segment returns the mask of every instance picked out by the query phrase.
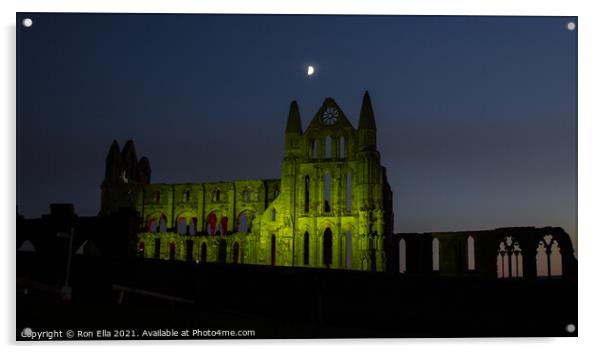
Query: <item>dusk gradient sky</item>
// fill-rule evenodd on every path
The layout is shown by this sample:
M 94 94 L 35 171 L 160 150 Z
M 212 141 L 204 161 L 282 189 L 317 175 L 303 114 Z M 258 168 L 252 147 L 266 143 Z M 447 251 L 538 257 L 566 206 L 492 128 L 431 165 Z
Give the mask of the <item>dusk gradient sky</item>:
M 19 211 L 27 217 L 40 217 L 54 201 L 74 203 L 78 215 L 96 215 L 99 209 L 100 185 L 104 176 L 104 160 L 112 141 L 134 140 L 138 155 L 150 158 L 153 182 L 173 183 L 266 178 L 279 178 L 288 108 L 293 98 L 299 103 L 304 129 L 327 96 L 333 97 L 356 128 L 364 90 L 370 91 L 378 130 L 378 146 L 394 194 L 395 232 L 475 230 L 509 226 L 562 226 L 576 241 L 577 233 L 577 30 L 569 31 L 566 24 L 577 18 L 561 17 L 322 16 L 63 14 L 17 14 L 18 25 L 25 16 L 33 19 L 32 28 L 17 27 L 17 200 Z M 307 65 L 316 67 L 316 75 L 307 77 Z

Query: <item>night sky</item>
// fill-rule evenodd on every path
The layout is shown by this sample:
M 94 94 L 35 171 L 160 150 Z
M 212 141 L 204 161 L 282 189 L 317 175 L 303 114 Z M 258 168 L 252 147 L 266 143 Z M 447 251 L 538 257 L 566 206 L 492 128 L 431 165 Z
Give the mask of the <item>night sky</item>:
M 298 100 L 304 129 L 327 96 L 333 97 L 356 128 L 364 90 L 370 91 L 378 130 L 378 146 L 394 194 L 395 232 L 417 232 L 471 230 L 510 226 L 562 226 L 576 240 L 577 226 L 577 32 L 566 29 L 569 17 L 434 17 L 372 16 L 148 15 L 17 14 L 17 201 L 20 213 L 32 218 L 48 212 L 49 202 L 74 202 L 78 215 L 95 215 L 99 209 L 100 185 L 104 176 L 104 159 L 114 138 L 122 148 L 127 139 L 134 139 L 138 155 L 150 158 L 153 183 L 204 182 L 241 179 L 279 178 L 289 101 Z M 31 29 L 19 25 L 25 16 L 34 19 Z M 307 77 L 307 65 L 316 67 L 316 75 Z

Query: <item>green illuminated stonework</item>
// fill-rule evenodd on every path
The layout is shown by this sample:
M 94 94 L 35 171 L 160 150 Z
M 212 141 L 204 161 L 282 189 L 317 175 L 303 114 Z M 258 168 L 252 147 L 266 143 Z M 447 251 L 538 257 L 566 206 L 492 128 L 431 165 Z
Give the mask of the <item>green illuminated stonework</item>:
M 369 95 L 365 93 L 363 100 L 357 130 L 350 122 L 334 100 L 328 97 L 303 131 L 297 102 L 291 104 L 285 131 L 285 145 L 280 179 L 180 184 L 150 184 L 150 162 L 145 158 L 137 159 L 133 143 L 129 140 L 121 151 L 114 141 L 106 160 L 106 173 L 101 190 L 101 214 L 108 214 L 124 207 L 135 208 L 143 218 L 138 237 L 138 253 L 141 257 L 179 260 L 202 263 L 215 262 L 304 267 L 384 271 L 386 262 L 384 243 L 391 236 L 393 227 L 392 194 L 377 148 L 375 120 Z

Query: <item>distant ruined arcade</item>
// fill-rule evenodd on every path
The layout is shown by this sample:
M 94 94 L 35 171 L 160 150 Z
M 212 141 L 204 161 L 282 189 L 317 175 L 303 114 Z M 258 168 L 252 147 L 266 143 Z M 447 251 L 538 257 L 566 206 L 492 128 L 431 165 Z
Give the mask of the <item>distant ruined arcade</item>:
M 304 131 L 297 103 L 291 103 L 285 130 L 285 142 L 280 179 L 249 180 L 172 184 L 152 184 L 150 162 L 146 157 L 138 158 L 131 139 L 121 150 L 114 140 L 106 159 L 105 178 L 101 187 L 101 215 L 108 215 L 125 208 L 135 209 L 141 217 L 136 253 L 141 257 L 202 263 L 211 262 L 395 272 L 411 274 L 437 274 L 451 276 L 476 276 L 494 278 L 576 277 L 576 261 L 570 238 L 561 228 L 508 228 L 485 231 L 418 234 L 393 234 L 392 192 L 377 147 L 377 128 L 370 97 L 366 91 L 363 98 L 357 130 L 333 99 L 327 97 Z

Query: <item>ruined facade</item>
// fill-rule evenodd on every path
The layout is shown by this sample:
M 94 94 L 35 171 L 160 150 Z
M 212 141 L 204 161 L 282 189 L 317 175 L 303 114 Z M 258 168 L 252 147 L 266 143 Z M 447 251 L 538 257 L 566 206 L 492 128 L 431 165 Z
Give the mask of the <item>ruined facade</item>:
M 391 239 L 390 252 L 388 252 L 389 268 L 394 269 L 403 274 L 413 274 L 489 278 L 512 279 L 577 278 L 577 261 L 570 237 L 561 227 L 507 227 L 489 230 L 424 233 L 423 234 L 409 233 L 396 234 Z
M 357 130 L 334 100 L 327 97 L 304 131 L 297 103 L 291 103 L 284 133 L 285 140 L 280 179 L 178 184 L 150 184 L 151 170 L 149 160 L 144 157 L 138 160 L 133 142 L 128 141 L 122 151 L 114 141 L 106 158 L 106 175 L 102 184 L 101 215 L 108 215 L 123 208 L 136 209 L 142 221 L 138 232 L 136 251 L 139 257 L 178 260 L 200 263 L 211 262 L 395 272 L 402 274 L 434 274 L 444 276 L 474 276 L 486 278 L 542 278 L 577 277 L 577 263 L 569 235 L 559 227 L 521 227 L 461 232 L 445 232 L 418 234 L 393 234 L 392 192 L 377 148 L 376 123 L 369 95 L 365 93 L 363 100 Z
M 392 194 L 377 148 L 376 124 L 370 98 L 366 91 L 363 100 L 357 130 L 332 98 L 325 99 L 305 130 L 303 130 L 297 102 L 291 103 L 284 134 L 285 142 L 280 179 L 178 184 L 150 184 L 151 169 L 149 161 L 144 157 L 138 160 L 133 142 L 128 141 L 122 151 L 114 141 L 106 158 L 106 173 L 101 189 L 101 214 L 109 214 L 123 208 L 135 208 L 142 217 L 143 223 L 140 228 L 138 247 L 139 256 L 148 258 L 175 259 L 201 263 L 211 262 L 384 271 L 387 263 L 384 241 L 393 234 Z

